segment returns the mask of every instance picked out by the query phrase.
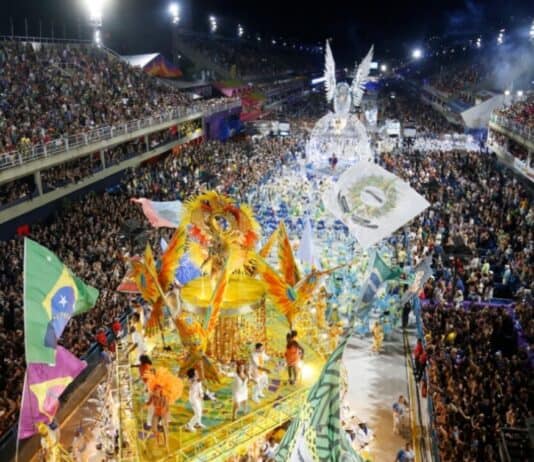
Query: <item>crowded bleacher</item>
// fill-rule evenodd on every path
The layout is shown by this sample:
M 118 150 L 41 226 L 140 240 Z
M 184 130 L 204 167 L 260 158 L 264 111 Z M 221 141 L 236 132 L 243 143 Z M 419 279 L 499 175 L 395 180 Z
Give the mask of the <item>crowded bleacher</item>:
M 191 49 L 200 54 L 206 59 L 228 72 L 234 72 L 236 77 L 242 78 L 247 77 L 266 77 L 279 75 L 292 72 L 306 72 L 320 68 L 321 54 L 314 51 L 315 57 L 310 50 L 304 51 L 288 44 L 279 43 L 276 48 L 274 44 L 251 40 L 243 40 L 217 39 L 208 36 L 194 35 L 187 35 L 182 38 L 187 50 Z
M 530 130 L 534 130 L 534 94 L 529 94 L 524 101 L 518 101 L 497 111 L 497 115 L 508 121 Z

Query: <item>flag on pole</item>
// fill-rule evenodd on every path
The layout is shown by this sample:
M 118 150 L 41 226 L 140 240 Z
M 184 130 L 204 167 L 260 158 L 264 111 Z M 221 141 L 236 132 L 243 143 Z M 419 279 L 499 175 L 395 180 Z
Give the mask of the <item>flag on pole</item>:
M 348 337 L 344 337 L 331 355 L 324 367 L 318 380 L 309 392 L 306 402 L 292 422 L 282 440 L 274 458 L 275 462 L 299 462 L 304 461 L 337 462 L 341 461 L 352 462 L 363 462 L 362 458 L 353 450 L 347 435 L 341 425 L 340 409 L 341 375 L 341 360 Z
M 369 276 L 364 284 L 360 293 L 360 302 L 357 306 L 363 306 L 371 303 L 380 288 L 384 282 L 398 278 L 402 273 L 401 269 L 397 267 L 392 269 L 382 258 L 378 252 L 375 252 L 373 259 Z
M 402 306 L 409 301 L 421 291 L 424 285 L 431 276 L 433 272 L 431 267 L 432 261 L 432 255 L 429 255 L 414 268 L 413 272 L 409 280 L 409 286 L 401 297 L 400 304 Z
M 393 174 L 373 163 L 361 162 L 346 170 L 340 177 L 337 183 L 324 194 L 323 201 L 327 209 L 337 218 L 344 222 L 351 232 L 357 239 L 361 247 L 365 249 L 377 243 L 391 234 L 426 209 L 429 205 L 425 198 L 420 195 L 406 183 Z
M 54 253 L 30 239 L 25 238 L 24 267 L 24 317 L 26 364 L 37 363 L 55 364 L 57 342 L 71 317 L 89 310 L 94 306 L 99 294 L 98 290 L 88 285 L 72 274 L 70 270 L 60 261 Z
M 30 437 L 37 432 L 37 426 L 38 422 L 51 423 L 59 409 L 59 398 L 68 385 L 84 370 L 87 365 L 85 361 L 81 361 L 61 346 L 57 346 L 56 365 L 52 366 L 42 363 L 31 363 L 27 365 L 19 422 L 18 438 L 22 439 Z
M 153 227 L 161 227 L 178 228 L 181 220 L 183 205 L 181 201 L 172 201 L 158 202 L 143 198 L 132 198 L 131 201 L 135 203 L 141 204 L 143 212 Z
M 297 258 L 305 265 L 311 268 L 321 269 L 321 265 L 316 250 L 314 243 L 312 226 L 311 225 L 311 221 L 307 215 L 304 222 L 304 228 L 302 236 L 297 254 Z

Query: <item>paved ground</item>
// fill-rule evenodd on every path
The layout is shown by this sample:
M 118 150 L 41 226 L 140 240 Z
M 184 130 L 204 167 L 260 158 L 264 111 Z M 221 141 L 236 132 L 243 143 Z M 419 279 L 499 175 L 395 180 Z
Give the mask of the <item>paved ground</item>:
M 345 351 L 344 361 L 348 374 L 349 388 L 347 398 L 357 417 L 368 425 L 374 433 L 376 438 L 370 448 L 369 452 L 374 462 L 385 462 L 394 460 L 397 453 L 410 436 L 407 432 L 404 437 L 392 434 L 392 405 L 401 393 L 408 398 L 408 394 L 405 361 L 401 332 L 395 331 L 391 339 L 384 341 L 383 350 L 380 354 L 373 353 L 371 349 L 372 341 L 371 337 L 351 339 Z

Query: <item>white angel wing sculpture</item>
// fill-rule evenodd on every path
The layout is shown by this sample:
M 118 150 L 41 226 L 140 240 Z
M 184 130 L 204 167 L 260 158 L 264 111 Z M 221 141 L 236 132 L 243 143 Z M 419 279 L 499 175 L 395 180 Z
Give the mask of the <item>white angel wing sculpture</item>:
M 355 71 L 353 80 L 351 88 L 352 98 L 352 102 L 355 108 L 356 107 L 360 106 L 363 95 L 364 94 L 365 86 L 368 81 L 371 64 L 373 57 L 374 45 L 372 45 L 368 53 L 362 61 Z
M 335 95 L 336 85 L 336 78 L 335 63 L 333 55 L 330 46 L 329 42 L 327 39 L 325 50 L 325 69 L 324 73 L 326 94 L 327 100 L 329 102 L 333 100 Z

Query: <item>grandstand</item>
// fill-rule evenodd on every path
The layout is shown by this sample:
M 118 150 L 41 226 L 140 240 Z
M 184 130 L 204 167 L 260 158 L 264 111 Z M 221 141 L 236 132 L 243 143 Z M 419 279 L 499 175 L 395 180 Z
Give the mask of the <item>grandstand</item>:
M 488 143 L 489 148 L 499 156 L 508 165 L 519 173 L 532 181 L 534 177 L 534 94 L 530 93 L 518 97 L 516 101 L 500 109 L 494 111 L 489 122 Z

